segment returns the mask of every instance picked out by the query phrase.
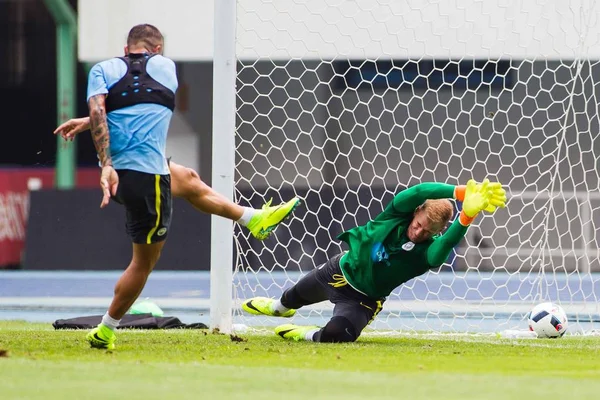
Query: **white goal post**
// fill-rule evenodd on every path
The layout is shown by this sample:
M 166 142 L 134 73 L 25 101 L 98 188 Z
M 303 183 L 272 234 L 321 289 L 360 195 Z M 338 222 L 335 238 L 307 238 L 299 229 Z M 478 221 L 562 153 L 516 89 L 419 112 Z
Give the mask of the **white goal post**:
M 272 196 L 274 204 L 297 194 L 304 203 L 266 242 L 257 242 L 247 231 L 217 217 L 212 218 L 211 281 L 211 327 L 230 333 L 234 323 L 257 326 L 274 325 L 277 320 L 244 316 L 239 311 L 239 301 L 254 296 L 276 296 L 306 273 L 343 249 L 335 235 L 376 216 L 399 190 L 427 180 L 462 185 L 470 178 L 500 180 L 511 197 L 507 208 L 479 218 L 445 266 L 412 280 L 392 293 L 373 329 L 394 332 L 430 331 L 487 332 L 523 326 L 523 316 L 535 303 L 549 300 L 561 304 L 572 319 L 571 331 L 598 328 L 600 296 L 599 228 L 600 218 L 600 119 L 598 115 L 600 71 L 600 7 L 593 0 L 462 0 L 446 1 L 344 0 L 220 0 L 215 2 L 213 137 L 213 187 L 244 205 L 259 207 Z M 324 323 L 331 310 L 326 304 L 311 306 L 294 317 L 298 323 Z

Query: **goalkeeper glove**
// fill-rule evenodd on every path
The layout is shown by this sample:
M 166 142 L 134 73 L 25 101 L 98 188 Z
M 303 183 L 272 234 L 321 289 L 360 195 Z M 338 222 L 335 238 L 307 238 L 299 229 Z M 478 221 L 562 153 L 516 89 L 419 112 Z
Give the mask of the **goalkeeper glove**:
M 490 184 L 489 180 L 485 179 L 481 184 L 477 184 L 474 180 L 469 180 L 466 186 L 462 210 L 459 217 L 460 223 L 464 226 L 470 225 L 478 214 L 480 212 L 484 210 L 489 210 L 493 211 L 498 207 L 504 207 L 506 200 L 505 193 L 501 190 L 493 189 L 497 186 L 495 184 L 492 189 L 489 188 Z
M 477 185 L 476 181 L 471 179 L 467 182 L 462 210 L 460 216 L 460 221 L 462 225 L 469 225 L 473 221 L 480 211 L 486 208 L 489 204 L 488 196 L 485 191 L 487 187 L 488 183 L 484 181 L 483 185 Z
M 489 198 L 489 202 L 488 206 L 484 210 L 484 211 L 492 213 L 499 207 L 504 208 L 506 201 L 506 193 L 502 186 L 500 182 L 491 182 L 487 179 L 480 183 L 476 183 L 480 187 L 487 182 L 487 191 L 491 192 Z M 460 185 L 455 187 L 454 198 L 462 202 L 465 200 L 466 185 Z

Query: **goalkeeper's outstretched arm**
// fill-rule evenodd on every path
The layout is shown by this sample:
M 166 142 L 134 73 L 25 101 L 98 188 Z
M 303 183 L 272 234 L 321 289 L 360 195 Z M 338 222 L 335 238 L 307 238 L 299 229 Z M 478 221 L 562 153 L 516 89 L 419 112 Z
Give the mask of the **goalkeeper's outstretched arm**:
M 443 183 L 425 182 L 406 189 L 397 194 L 388 207 L 393 209 L 396 213 L 404 213 L 413 211 L 428 199 L 439 199 L 452 198 L 462 202 L 465 200 L 467 185 L 460 185 L 456 186 Z M 506 195 L 504 190 L 499 182 L 490 182 L 487 179 L 480 183 L 473 181 L 478 189 L 483 189 L 489 193 L 489 202 L 485 209 L 488 212 L 494 212 L 498 206 L 494 203 L 506 202 Z
M 388 207 L 392 208 L 395 213 L 404 213 L 411 212 L 424 203 L 427 199 L 438 199 L 457 198 L 456 188 L 460 187 L 443 183 L 425 182 L 406 189 L 396 195 Z
M 470 225 L 481 211 L 493 212 L 498 207 L 505 207 L 506 199 L 506 195 L 500 183 L 491 183 L 486 179 L 483 183 L 477 184 L 474 180 L 470 180 L 466 186 L 457 188 L 463 192 L 457 195 L 463 202 L 463 207 L 459 215 L 444 235 L 434 241 L 428 250 L 427 255 L 428 264 L 432 267 L 437 267 L 441 265 L 446 261 L 452 250 L 461 241 Z
M 461 224 L 460 215 L 451 225 L 448 229 L 441 237 L 437 238 L 427 251 L 427 263 L 433 268 L 441 266 L 449 257 L 454 247 L 458 245 L 466 233 L 468 228 L 469 224 L 465 225 Z

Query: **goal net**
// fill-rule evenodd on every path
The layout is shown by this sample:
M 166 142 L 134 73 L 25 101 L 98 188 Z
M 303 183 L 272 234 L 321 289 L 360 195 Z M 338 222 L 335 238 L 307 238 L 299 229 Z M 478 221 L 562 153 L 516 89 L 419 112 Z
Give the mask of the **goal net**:
M 598 240 L 600 214 L 598 86 L 600 49 L 597 5 L 591 0 L 476 1 L 312 0 L 239 0 L 237 6 L 236 201 L 258 207 L 272 197 L 274 204 L 299 195 L 303 205 L 266 241 L 258 242 L 245 230 L 235 228 L 236 250 L 234 278 L 235 322 L 258 327 L 279 324 L 280 320 L 247 316 L 239 311 L 239 301 L 255 296 L 277 297 L 302 276 L 346 248 L 335 238 L 339 233 L 375 217 L 400 190 L 426 180 L 464 185 L 469 178 L 498 180 L 504 184 L 510 197 L 508 208 L 478 218 L 446 264 L 395 289 L 371 329 L 388 332 L 496 332 L 503 329 L 526 329 L 525 313 L 537 302 L 552 301 L 562 305 L 569 316 L 571 333 L 598 328 L 600 286 Z M 331 315 L 332 304 L 322 303 L 300 310 L 293 323 L 322 325 Z

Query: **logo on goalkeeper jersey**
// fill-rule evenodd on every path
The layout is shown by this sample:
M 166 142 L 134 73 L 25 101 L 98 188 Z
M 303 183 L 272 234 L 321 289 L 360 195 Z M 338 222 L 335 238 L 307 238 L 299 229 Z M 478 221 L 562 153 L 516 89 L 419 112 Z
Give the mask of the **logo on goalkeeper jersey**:
M 378 263 L 385 262 L 388 266 L 390 265 L 389 260 L 389 255 L 383 244 L 378 242 L 373 245 L 371 254 L 371 258 L 374 263 Z
M 406 251 L 409 251 L 413 249 L 415 245 L 413 242 L 409 241 L 402 245 L 402 249 Z

